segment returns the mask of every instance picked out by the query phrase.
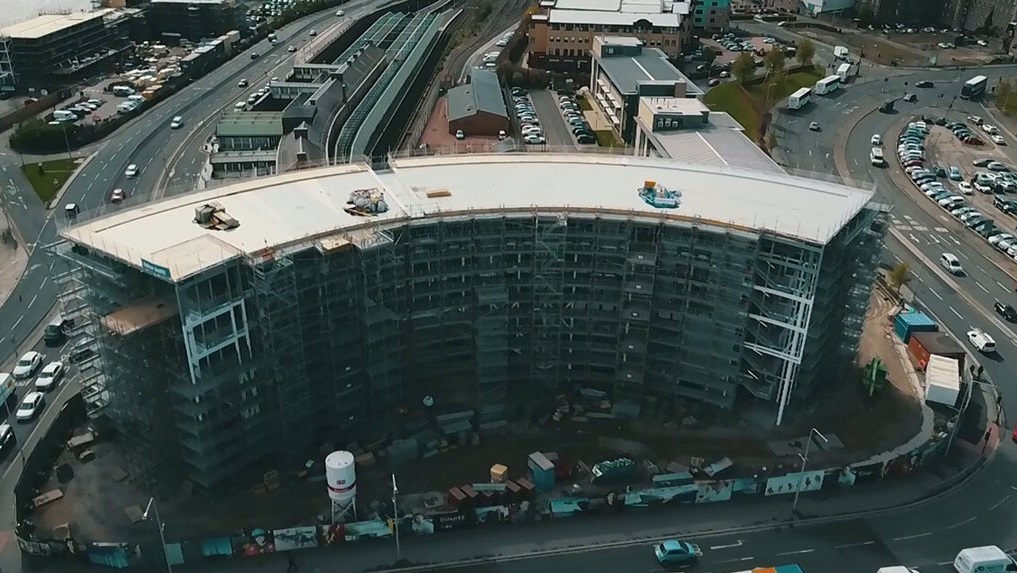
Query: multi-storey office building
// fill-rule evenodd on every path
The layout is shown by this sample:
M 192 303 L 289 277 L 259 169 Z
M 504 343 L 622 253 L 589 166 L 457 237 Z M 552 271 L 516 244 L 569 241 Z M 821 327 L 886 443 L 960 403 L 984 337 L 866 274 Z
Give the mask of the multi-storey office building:
M 136 10 L 132 12 L 104 9 L 86 13 L 62 15 L 45 15 L 0 29 L 0 85 L 17 86 L 17 89 L 62 87 L 99 70 L 113 61 L 129 46 L 130 20 L 138 15 Z
M 628 36 L 638 38 L 648 47 L 657 48 L 675 62 L 680 58 L 682 51 L 692 40 L 691 4 L 687 2 L 675 2 L 668 0 L 545 0 L 540 3 L 541 12 L 530 16 L 527 30 L 529 66 L 567 73 L 585 73 L 589 71 L 590 55 L 595 36 Z
M 150 0 L 148 19 L 152 27 L 153 34 L 158 38 L 169 41 L 180 38 L 195 42 L 205 39 L 215 38 L 232 30 L 246 31 L 245 18 L 247 11 L 245 6 L 235 0 Z
M 391 428 L 396 413 L 419 413 L 424 396 L 431 396 L 439 409 L 474 409 L 479 428 L 501 423 L 561 392 L 600 389 L 617 405 L 640 404 L 647 396 L 669 396 L 731 408 L 739 396 L 770 406 L 779 424 L 794 400 L 806 397 L 854 360 L 873 272 L 882 244 L 883 214 L 867 191 L 767 172 L 699 167 L 654 158 L 537 154 L 394 159 L 384 172 L 354 165 L 288 174 L 128 209 L 62 230 L 57 252 L 75 265 L 73 294 L 96 320 L 108 402 L 103 412 L 124 437 L 137 476 L 156 468 L 173 468 L 199 485 L 214 486 L 262 460 L 304 459 L 321 444 L 371 438 Z M 347 203 L 358 189 L 360 203 Z

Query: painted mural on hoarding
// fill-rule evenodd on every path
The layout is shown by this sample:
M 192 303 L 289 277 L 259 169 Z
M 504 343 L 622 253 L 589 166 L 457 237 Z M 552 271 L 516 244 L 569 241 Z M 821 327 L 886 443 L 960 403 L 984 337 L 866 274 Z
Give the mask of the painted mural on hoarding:
M 251 530 L 243 532 L 233 538 L 234 554 L 244 557 L 250 557 L 267 554 L 275 553 L 276 549 L 271 531 L 259 528 L 256 528 Z
M 356 541 L 363 538 L 385 538 L 393 536 L 392 530 L 387 522 L 380 520 L 371 520 L 352 523 L 346 525 L 346 532 L 345 541 Z
M 837 471 L 837 484 L 842 487 L 850 487 L 854 485 L 857 479 L 857 476 L 854 469 L 850 466 L 846 466 Z
M 881 478 L 889 476 L 903 476 L 908 475 L 918 468 L 919 462 L 921 458 L 919 449 L 916 449 L 911 452 L 901 455 L 886 463 L 883 467 Z
M 733 480 L 719 480 L 711 482 L 699 482 L 696 499 L 696 503 L 707 503 L 727 501 L 731 499 L 733 492 Z
M 643 489 L 624 494 L 624 503 L 625 507 L 641 508 L 670 503 L 690 503 L 695 501 L 699 487 L 693 483 L 672 487 Z
M 750 478 L 738 478 L 734 479 L 732 488 L 734 494 L 756 494 L 763 490 L 765 483 L 765 478 L 757 477 Z
M 411 529 L 415 534 L 422 535 L 427 535 L 435 533 L 435 525 L 431 519 L 420 514 L 414 514 L 412 522 Z
M 318 546 L 316 528 L 312 526 L 306 527 L 297 527 L 274 530 L 273 535 L 276 551 L 288 551 L 298 549 L 304 549 L 313 548 Z
M 120 569 L 130 567 L 133 561 L 140 557 L 140 546 L 123 543 L 92 543 L 86 546 L 87 559 L 89 563 L 106 567 Z
M 319 526 L 320 544 L 323 545 L 331 545 L 341 543 L 345 541 L 346 533 L 346 526 L 342 523 L 331 525 Z
M 765 492 L 765 496 L 786 494 L 798 492 L 815 491 L 821 489 L 824 479 L 825 470 L 815 470 L 817 471 L 799 472 L 792 473 L 782 476 L 768 478 Z
M 441 531 L 464 527 L 475 524 L 475 520 L 465 513 L 456 510 L 448 512 L 430 515 L 431 520 L 434 525 L 436 530 Z
M 49 557 L 71 554 L 78 554 L 86 549 L 71 539 L 61 540 L 27 540 L 17 536 L 17 543 L 22 552 L 29 555 Z

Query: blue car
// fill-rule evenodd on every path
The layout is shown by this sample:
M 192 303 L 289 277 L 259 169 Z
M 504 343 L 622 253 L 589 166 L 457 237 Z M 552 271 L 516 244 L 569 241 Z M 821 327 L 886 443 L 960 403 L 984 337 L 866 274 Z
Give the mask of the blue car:
M 949 179 L 956 181 L 963 181 L 963 176 L 958 167 L 952 165 L 949 169 Z
M 655 555 L 659 564 L 671 564 L 688 562 L 697 560 L 702 555 L 702 551 L 698 545 L 675 539 L 670 539 L 662 542 L 654 547 Z

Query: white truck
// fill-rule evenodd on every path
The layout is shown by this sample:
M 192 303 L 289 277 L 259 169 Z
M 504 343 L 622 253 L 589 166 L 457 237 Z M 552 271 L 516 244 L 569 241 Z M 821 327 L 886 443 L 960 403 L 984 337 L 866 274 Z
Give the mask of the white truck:
M 835 58 L 840 60 L 844 60 L 849 58 L 849 49 L 844 46 L 835 46 L 834 50 L 834 54 Z
M 858 69 L 857 65 L 851 63 L 845 62 L 840 65 L 837 70 L 836 74 L 840 77 L 842 82 L 847 82 L 849 78 L 853 77 L 858 74 Z
M 965 548 L 959 552 L 954 561 L 953 565 L 957 573 L 1008 573 L 1017 571 L 1017 565 L 1012 558 L 997 546 L 983 546 L 981 547 Z

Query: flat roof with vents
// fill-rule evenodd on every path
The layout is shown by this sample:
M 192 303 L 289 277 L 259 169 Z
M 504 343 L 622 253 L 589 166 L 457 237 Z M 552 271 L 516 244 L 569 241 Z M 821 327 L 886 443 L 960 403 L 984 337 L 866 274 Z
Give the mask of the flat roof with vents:
M 101 10 L 93 12 L 61 15 L 52 14 L 39 16 L 30 20 L 9 26 L 0 29 L 0 35 L 16 39 L 38 39 L 73 27 L 80 24 L 94 20 L 101 20 L 107 11 Z
M 686 160 L 586 154 L 520 153 L 440 156 L 391 160 L 391 171 L 374 171 L 363 163 L 288 173 L 175 197 L 116 212 L 60 231 L 64 238 L 141 269 L 157 269 L 165 280 L 178 281 L 237 257 L 257 258 L 266 253 L 314 248 L 326 239 L 372 237 L 387 226 L 469 216 L 532 216 L 543 213 L 585 217 L 649 218 L 777 235 L 814 244 L 825 244 L 872 200 L 874 192 L 815 180 L 793 177 L 781 172 L 752 171 L 734 166 L 694 165 Z M 645 203 L 636 190 L 648 179 L 682 193 L 681 207 L 665 213 Z M 370 217 L 351 215 L 345 209 L 352 191 L 370 188 L 383 192 L 389 210 Z M 242 225 L 228 230 L 207 229 L 194 223 L 196 209 L 208 204 L 219 205 Z

